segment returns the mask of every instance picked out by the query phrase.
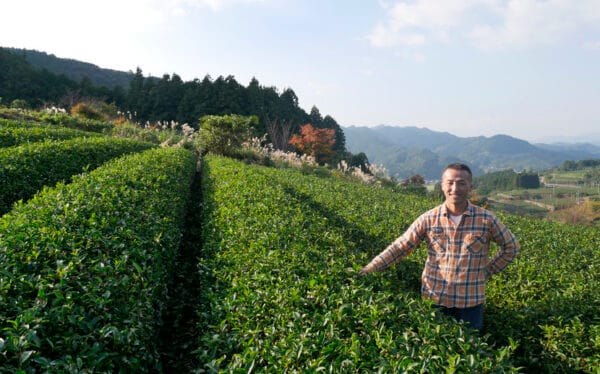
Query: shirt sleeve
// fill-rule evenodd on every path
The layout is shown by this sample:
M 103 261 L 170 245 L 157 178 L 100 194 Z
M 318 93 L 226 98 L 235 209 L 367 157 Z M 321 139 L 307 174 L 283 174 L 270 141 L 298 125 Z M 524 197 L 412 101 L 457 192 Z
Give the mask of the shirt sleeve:
M 486 270 L 490 276 L 500 272 L 517 257 L 520 249 L 520 245 L 517 239 L 510 231 L 497 217 L 493 217 L 491 224 L 492 239 L 498 244 L 499 248 L 488 265 Z
M 403 235 L 399 237 L 393 242 L 383 251 L 375 257 L 373 259 L 366 267 L 369 271 L 381 271 L 397 263 L 412 252 L 420 244 L 423 239 L 424 233 L 424 220 L 422 215 L 405 231 Z

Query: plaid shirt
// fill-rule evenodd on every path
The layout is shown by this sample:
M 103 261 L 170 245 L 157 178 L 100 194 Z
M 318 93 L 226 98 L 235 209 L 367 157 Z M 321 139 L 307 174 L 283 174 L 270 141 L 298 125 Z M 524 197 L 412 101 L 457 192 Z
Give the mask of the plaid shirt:
M 485 283 L 490 276 L 501 271 L 517 256 L 520 246 L 516 238 L 494 214 L 484 209 L 469 203 L 468 207 L 457 226 L 451 219 L 445 205 L 443 204 L 421 215 L 402 236 L 397 239 L 366 266 L 368 270 L 382 270 L 398 262 L 413 251 L 425 239 L 427 240 L 428 256 L 422 276 L 422 291 L 423 297 L 431 299 L 437 304 L 449 307 L 466 308 L 485 303 Z M 490 259 L 490 241 L 495 242 L 500 246 L 492 259 Z

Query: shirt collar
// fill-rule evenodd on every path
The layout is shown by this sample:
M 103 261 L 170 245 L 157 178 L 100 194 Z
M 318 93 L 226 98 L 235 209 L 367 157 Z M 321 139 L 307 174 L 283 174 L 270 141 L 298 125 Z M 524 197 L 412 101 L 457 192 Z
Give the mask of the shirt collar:
M 469 216 L 473 215 L 474 206 L 469 202 L 471 201 L 467 201 L 468 203 L 467 209 L 463 212 L 463 215 Z M 443 203 L 441 209 L 441 211 L 442 215 L 447 217 L 450 215 L 446 206 L 445 203 Z

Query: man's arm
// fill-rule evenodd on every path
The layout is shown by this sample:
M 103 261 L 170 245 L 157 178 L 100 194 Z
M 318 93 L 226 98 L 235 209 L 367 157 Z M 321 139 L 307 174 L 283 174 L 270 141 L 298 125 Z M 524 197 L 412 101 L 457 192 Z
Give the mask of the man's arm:
M 517 239 L 510 231 L 498 218 L 494 217 L 491 224 L 492 234 L 492 238 L 500 247 L 488 265 L 486 270 L 490 276 L 500 272 L 517 257 L 520 249 L 520 245 Z
M 414 250 L 422 241 L 421 235 L 422 229 L 421 220 L 417 220 L 410 226 L 406 232 L 392 243 L 382 252 L 372 259 L 372 261 L 360 270 L 359 275 L 362 276 L 375 271 L 381 271 L 400 261 Z

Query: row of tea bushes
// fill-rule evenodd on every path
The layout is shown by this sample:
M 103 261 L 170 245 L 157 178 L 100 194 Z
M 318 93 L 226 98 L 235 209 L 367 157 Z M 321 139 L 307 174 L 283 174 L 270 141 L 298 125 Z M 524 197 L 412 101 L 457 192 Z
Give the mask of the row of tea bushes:
M 0 148 L 0 215 L 10 210 L 14 202 L 29 198 L 44 186 L 52 186 L 58 182 L 67 180 L 72 176 L 91 168 L 94 168 L 111 159 L 127 153 L 137 152 L 151 148 L 153 144 L 126 139 L 121 139 L 106 137 L 93 137 L 89 138 L 77 138 L 61 141 L 49 141 L 33 143 L 12 147 Z
M 204 333 L 197 354 L 204 367 L 199 370 L 231 372 L 448 372 L 513 372 L 509 348 L 493 349 L 468 328 L 443 318 L 409 286 L 394 279 L 393 272 L 358 279 L 357 272 L 369 259 L 374 246 L 380 251 L 381 239 L 370 242 L 377 230 L 365 228 L 370 224 L 377 225 L 373 208 L 360 203 L 370 201 L 379 205 L 380 213 L 386 212 L 387 230 L 406 228 L 414 216 L 414 206 L 430 204 L 415 196 L 394 194 L 386 190 L 376 191 L 369 187 L 346 181 L 307 176 L 295 171 L 250 166 L 224 158 L 208 157 L 203 164 L 203 258 L 199 266 L 203 279 L 199 329 Z M 359 224 L 360 212 L 353 209 L 361 209 L 364 222 Z
M 59 126 L 87 131 L 107 134 L 111 132 L 115 125 L 106 121 L 87 119 L 80 118 L 62 113 L 55 113 L 51 114 L 47 113 L 34 112 L 31 114 L 35 117 L 35 121 L 46 123 Z
M 20 145 L 26 143 L 37 142 L 47 140 L 63 140 L 81 137 L 97 137 L 102 136 L 101 134 L 83 131 L 74 129 L 62 128 L 50 125 L 42 126 L 14 127 L 4 126 L 0 122 L 0 148 Z
M 528 372 L 600 373 L 600 228 L 561 224 L 541 220 L 515 216 L 502 216 L 503 220 L 519 239 L 522 249 L 518 259 L 503 272 L 491 278 L 488 284 L 486 318 L 486 330 L 498 344 L 505 344 L 511 340 L 519 345 L 515 353 L 516 364 L 525 367 Z
M 195 155 L 185 149 L 156 148 L 116 159 L 87 174 L 76 176 L 71 184 L 59 184 L 54 188 L 46 188 L 26 203 L 21 203 L 0 219 L 0 372 L 125 372 L 160 371 L 158 331 L 167 295 L 167 282 L 173 270 L 174 259 L 180 240 L 186 206 L 196 165 Z

